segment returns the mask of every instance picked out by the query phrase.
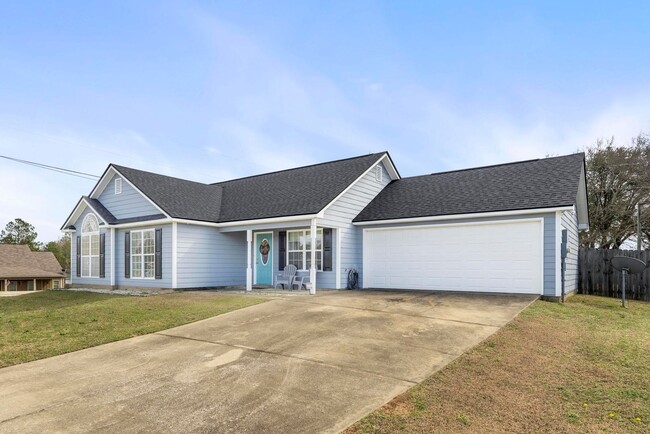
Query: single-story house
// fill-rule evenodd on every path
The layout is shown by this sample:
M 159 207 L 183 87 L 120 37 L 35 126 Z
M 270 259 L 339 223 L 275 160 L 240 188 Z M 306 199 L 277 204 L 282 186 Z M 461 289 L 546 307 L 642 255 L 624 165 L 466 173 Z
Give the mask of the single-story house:
M 65 283 L 65 275 L 56 257 L 50 252 L 34 252 L 26 245 L 0 244 L 0 291 L 25 291 L 51 289 L 63 288 Z
M 278 272 L 291 263 L 311 282 L 310 291 L 320 288 L 346 288 L 350 269 L 357 271 L 360 288 L 529 293 L 559 297 L 561 282 L 560 250 L 562 229 L 568 229 L 568 252 L 565 284 L 567 293 L 575 291 L 577 284 L 578 231 L 589 229 L 584 153 L 404 178 L 400 176 L 388 151 L 210 184 L 195 182 L 110 164 L 88 196 L 82 196 L 61 228 L 72 235 L 72 262 L 71 279 L 73 286 L 183 288 L 272 285 Z

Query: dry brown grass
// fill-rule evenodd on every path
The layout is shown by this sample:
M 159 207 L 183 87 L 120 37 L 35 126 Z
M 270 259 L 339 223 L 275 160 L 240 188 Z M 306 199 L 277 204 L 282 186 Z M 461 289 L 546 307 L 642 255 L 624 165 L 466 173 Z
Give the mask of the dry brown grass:
M 616 300 L 589 296 L 575 296 L 565 305 L 538 301 L 495 335 L 444 369 L 355 424 L 346 433 L 383 433 L 394 432 L 417 433 L 501 433 L 508 432 L 597 433 L 650 432 L 650 303 L 630 303 L 630 309 L 622 310 Z

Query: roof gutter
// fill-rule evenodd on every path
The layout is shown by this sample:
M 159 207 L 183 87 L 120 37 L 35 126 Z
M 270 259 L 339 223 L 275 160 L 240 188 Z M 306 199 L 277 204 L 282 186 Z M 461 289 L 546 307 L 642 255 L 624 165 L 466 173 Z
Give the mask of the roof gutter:
M 547 213 L 553 213 L 559 211 L 573 210 L 573 206 L 566 206 L 562 207 L 543 208 L 519 210 L 491 212 L 458 214 L 420 217 L 369 221 L 353 222 L 353 225 L 360 226 L 365 226 L 408 223 L 431 222 L 446 220 L 452 220 L 478 218 L 501 217 Z
M 243 220 L 230 222 L 214 223 L 210 224 L 218 227 L 225 227 L 247 225 L 288 222 L 290 221 L 307 220 L 313 219 L 318 217 L 318 214 L 310 214 L 308 215 L 300 215 L 281 217 L 265 218 L 261 219 L 249 220 Z M 177 220 L 182 223 L 200 224 L 201 223 L 190 220 L 185 221 Z
M 316 213 L 308 215 L 301 215 L 250 220 L 227 222 L 218 223 L 216 222 L 208 222 L 188 219 L 176 218 L 170 218 L 151 220 L 136 222 L 107 225 L 108 227 L 121 228 L 146 226 L 175 223 L 187 224 L 219 228 L 220 227 L 225 227 L 251 225 L 259 224 L 278 223 L 302 220 L 309 220 L 317 217 Z

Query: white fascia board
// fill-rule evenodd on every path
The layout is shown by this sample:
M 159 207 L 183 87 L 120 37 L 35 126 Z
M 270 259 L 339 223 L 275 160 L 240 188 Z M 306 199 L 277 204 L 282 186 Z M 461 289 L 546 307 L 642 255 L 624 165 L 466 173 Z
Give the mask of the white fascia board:
M 111 178 L 116 172 L 115 168 L 110 164 L 91 192 L 89 197 L 94 198 L 98 197 L 103 191 L 106 187 Z
M 172 217 L 166 212 L 157 204 L 145 194 L 134 185 L 130 180 L 117 170 L 114 166 L 110 165 L 105 173 L 91 193 L 92 194 L 88 197 L 95 198 L 99 197 L 104 190 L 108 186 L 108 182 L 113 175 L 117 174 L 152 205 L 160 211 L 164 215 L 168 218 Z
M 150 226 L 164 224 L 168 224 L 172 222 L 172 220 L 164 218 L 166 219 L 163 219 L 150 220 L 134 222 L 111 225 L 109 227 L 120 228 L 128 228 L 135 227 Z
M 447 215 L 410 218 L 394 219 L 357 222 L 353 222 L 353 225 L 358 226 L 370 226 L 377 225 L 411 223 L 447 220 L 452 220 L 476 218 L 503 217 L 533 214 L 552 213 L 559 211 L 571 210 L 573 206 L 565 206 L 567 207 L 545 208 L 531 209 L 510 211 L 490 212 Z
M 301 215 L 281 217 L 267 218 L 252 220 L 248 220 L 228 222 L 217 223 L 197 222 L 191 220 L 183 221 L 192 224 L 200 224 L 205 223 L 208 225 L 218 227 L 243 226 L 246 226 L 258 224 L 264 224 L 275 223 L 290 222 L 300 220 L 308 220 L 313 219 L 319 216 L 316 214 L 311 214 L 309 215 Z M 182 220 L 174 219 L 180 222 Z
M 309 220 L 317 217 L 314 215 L 300 215 L 298 216 L 283 217 L 251 220 L 220 223 L 200 221 L 187 219 L 169 218 L 145 221 L 126 223 L 111 225 L 112 227 L 121 228 L 162 224 L 176 223 L 219 228 L 220 227 L 243 226 L 249 226 L 257 224 L 264 224 L 290 222 L 300 220 Z
M 387 170 L 391 176 L 393 180 L 401 179 L 401 177 L 397 171 L 388 153 L 387 152 L 384 156 L 385 162 L 384 161 Z
M 82 206 L 86 207 L 88 206 L 87 202 L 82 198 L 80 198 L 80 199 L 75 207 L 73 211 L 65 222 L 62 226 L 62 230 L 65 232 L 67 227 L 71 225 L 73 221 L 76 221 L 83 210 L 78 209 Z
M 84 197 L 82 197 L 77 204 L 74 209 L 70 216 L 66 221 L 62 227 L 62 229 L 65 233 L 67 227 L 71 225 L 75 221 L 77 220 L 86 207 L 90 208 L 99 219 L 106 225 L 109 225 Z M 81 208 L 83 204 L 84 208 Z
M 585 170 L 584 164 L 581 173 L 579 185 L 579 188 L 576 199 L 576 211 L 578 219 L 579 226 L 579 230 L 589 230 L 589 207 L 587 193 L 587 186 Z
M 320 211 L 317 215 L 318 218 L 324 218 L 324 215 L 328 208 L 329 208 L 345 194 L 379 164 L 383 162 L 392 179 L 399 179 L 399 176 L 388 156 L 388 154 L 384 154 L 374 163 L 356 179 L 351 183 L 338 195 Z

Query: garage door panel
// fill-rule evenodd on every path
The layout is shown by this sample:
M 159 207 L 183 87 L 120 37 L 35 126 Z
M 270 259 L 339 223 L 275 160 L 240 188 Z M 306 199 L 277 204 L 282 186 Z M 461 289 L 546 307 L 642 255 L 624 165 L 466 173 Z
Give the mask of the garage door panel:
M 371 230 L 364 231 L 364 281 L 366 287 L 401 289 L 457 290 L 468 291 L 541 293 L 542 283 L 542 223 L 539 219 L 501 223 L 487 223 L 467 225 L 453 225 Z

